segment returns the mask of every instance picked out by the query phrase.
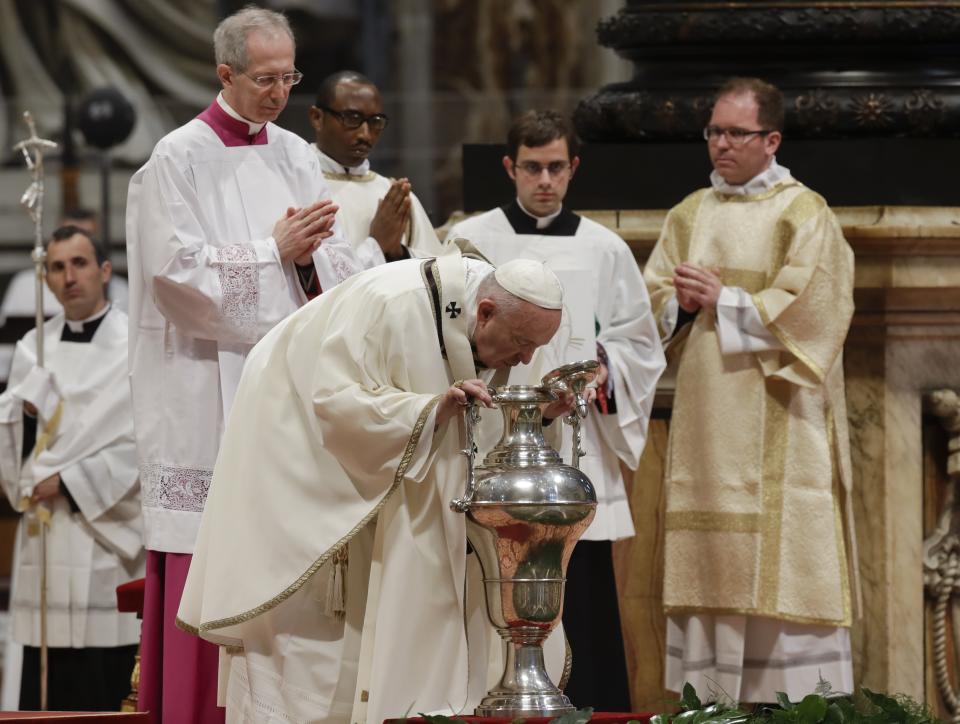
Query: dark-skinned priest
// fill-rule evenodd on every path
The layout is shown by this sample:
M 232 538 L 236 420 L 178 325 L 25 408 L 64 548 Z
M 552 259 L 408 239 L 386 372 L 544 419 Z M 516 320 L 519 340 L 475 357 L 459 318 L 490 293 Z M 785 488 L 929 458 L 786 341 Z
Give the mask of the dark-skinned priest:
M 488 407 L 493 403 L 487 389 L 552 338 L 560 325 L 563 290 L 558 279 L 541 261 L 519 260 L 494 268 L 451 251 L 435 259 L 399 261 L 358 274 L 307 305 L 277 326 L 250 352 L 227 426 L 179 612 L 180 626 L 228 649 L 221 667 L 228 720 L 262 722 L 280 713 L 290 721 L 377 722 L 411 712 L 453 713 L 473 709 L 502 668 L 502 645 L 483 614 L 479 564 L 467 550 L 464 517 L 448 507 L 464 491 L 465 470 L 459 421 L 469 395 Z M 559 681 L 564 659 L 562 635 L 553 634 L 547 644 L 548 671 Z M 543 415 L 552 419 L 570 410 L 569 399 L 547 405 Z M 485 410 L 481 433 L 501 427 L 499 412 Z

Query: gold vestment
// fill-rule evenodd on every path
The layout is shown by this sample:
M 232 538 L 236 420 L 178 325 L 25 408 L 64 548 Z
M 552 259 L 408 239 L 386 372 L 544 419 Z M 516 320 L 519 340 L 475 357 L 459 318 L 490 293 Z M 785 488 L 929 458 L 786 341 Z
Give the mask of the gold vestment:
M 843 344 L 853 312 L 853 254 L 824 198 L 789 177 L 764 193 L 744 196 L 723 195 L 709 188 L 695 192 L 671 210 L 645 271 L 655 315 L 660 319 L 673 292 L 674 267 L 686 260 L 717 271 L 724 286 L 746 289 L 769 332 L 778 340 L 780 349 L 722 355 L 715 314 L 701 311 L 672 338 L 667 354 L 678 367 L 665 478 L 667 489 L 664 601 L 667 613 L 741 613 L 809 623 L 846 626 L 852 621 L 853 544 L 849 500 L 851 481 L 842 356 Z

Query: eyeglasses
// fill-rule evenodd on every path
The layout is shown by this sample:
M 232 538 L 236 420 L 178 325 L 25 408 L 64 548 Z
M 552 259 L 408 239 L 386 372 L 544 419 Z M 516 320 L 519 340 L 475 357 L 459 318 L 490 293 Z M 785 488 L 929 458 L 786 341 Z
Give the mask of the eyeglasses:
M 389 119 L 387 115 L 380 113 L 367 116 L 358 111 L 352 110 L 338 111 L 325 106 L 318 106 L 321 110 L 334 116 L 346 129 L 353 130 L 359 128 L 365 123 L 372 132 L 377 133 L 381 132 L 387 126 Z
M 771 130 L 749 130 L 738 128 L 723 128 L 715 126 L 708 126 L 703 129 L 703 138 L 708 141 L 719 141 L 720 137 L 725 137 L 729 144 L 734 147 L 741 147 L 749 141 L 754 136 L 766 136 L 775 131 Z
M 569 169 L 571 165 L 569 161 L 553 161 L 545 165 L 534 161 L 526 161 L 518 163 L 514 163 L 514 168 L 519 170 L 530 177 L 537 178 L 541 176 L 545 169 L 551 177 L 555 178 L 559 176 Z
M 268 75 L 252 76 L 246 73 L 242 73 L 252 80 L 257 87 L 262 88 L 268 88 L 273 87 L 276 83 L 281 82 L 284 86 L 288 87 L 296 85 L 300 83 L 303 77 L 302 73 L 298 71 L 288 73 Z

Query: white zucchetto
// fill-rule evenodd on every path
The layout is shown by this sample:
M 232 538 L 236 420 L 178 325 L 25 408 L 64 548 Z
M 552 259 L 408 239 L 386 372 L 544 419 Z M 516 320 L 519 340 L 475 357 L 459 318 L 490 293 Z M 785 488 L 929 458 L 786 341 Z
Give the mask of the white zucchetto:
M 546 309 L 562 309 L 563 287 L 557 277 L 543 262 L 527 259 L 514 259 L 500 266 L 494 272 L 495 279 L 502 288 L 521 299 Z

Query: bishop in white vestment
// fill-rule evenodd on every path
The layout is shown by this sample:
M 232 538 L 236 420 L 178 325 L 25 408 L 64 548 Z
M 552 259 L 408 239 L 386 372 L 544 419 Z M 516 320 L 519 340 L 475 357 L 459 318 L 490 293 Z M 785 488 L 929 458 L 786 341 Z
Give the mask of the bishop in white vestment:
M 436 259 L 400 261 L 359 274 L 298 311 L 268 334 L 249 357 L 226 432 L 179 614 L 181 627 L 230 648 L 225 668 L 227 716 L 229 722 L 351 722 L 374 724 L 412 712 L 470 713 L 502 671 L 502 646 L 484 615 L 477 557 L 467 553 L 464 515 L 451 511 L 449 502 L 464 493 L 465 473 L 459 418 L 448 405 L 466 390 L 489 402 L 484 385 L 498 371 L 528 359 L 557 329 L 561 299 L 560 282 L 542 264 L 520 260 L 495 272 L 484 262 L 463 259 L 455 250 Z M 562 636 L 553 635 L 547 655 L 551 673 L 559 681 L 564 660 Z M 481 424 L 502 427 L 498 410 Z M 518 306 L 508 313 L 507 296 Z
M 115 587 L 144 574 L 144 554 L 132 411 L 127 375 L 127 315 L 105 301 L 92 241 L 78 229 L 66 227 L 68 234 L 50 243 L 50 263 L 63 269 L 63 260 L 76 258 L 89 266 L 80 272 L 87 279 L 53 288 L 67 308 L 44 325 L 44 368 L 36 365 L 36 330 L 32 330 L 17 344 L 8 388 L 0 398 L 0 482 L 13 508 L 24 513 L 18 528 L 10 607 L 14 641 L 25 646 L 20 708 L 39 709 L 40 584 L 41 563 L 39 527 L 47 516 L 47 621 L 50 652 L 50 709 L 114 710 L 127 693 L 141 626 L 133 614 L 117 612 Z M 77 311 L 75 301 L 85 295 L 93 302 Z

